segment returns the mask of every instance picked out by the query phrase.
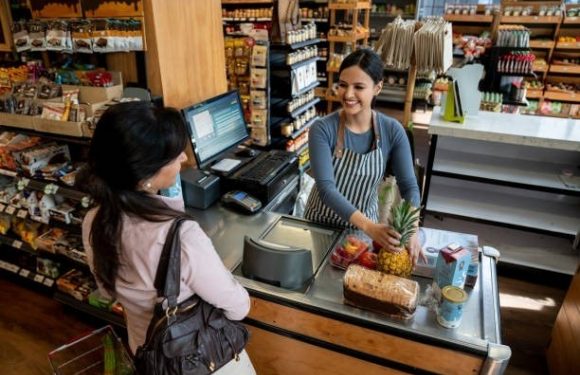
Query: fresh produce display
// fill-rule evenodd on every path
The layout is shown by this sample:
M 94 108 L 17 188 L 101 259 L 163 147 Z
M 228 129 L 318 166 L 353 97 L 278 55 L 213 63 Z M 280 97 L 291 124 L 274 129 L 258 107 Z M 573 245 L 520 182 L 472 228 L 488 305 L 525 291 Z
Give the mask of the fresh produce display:
M 535 80 L 529 80 L 531 81 L 527 81 L 524 83 L 526 88 L 528 89 L 537 90 L 542 90 L 544 87 L 543 83 L 541 81 Z
M 580 36 L 559 36 L 558 41 L 560 43 L 573 43 L 580 42 Z
M 331 264 L 339 268 L 345 269 L 359 257 L 363 253 L 368 250 L 369 246 L 367 243 L 355 235 L 348 235 L 345 239 L 343 243 L 336 247 L 333 251 L 330 258 Z
M 555 91 L 572 93 L 577 91 L 580 92 L 580 84 L 568 83 L 561 82 L 559 83 L 547 83 L 546 88 L 549 91 Z
M 398 276 L 407 277 L 412 273 L 412 264 L 408 248 L 407 247 L 410 239 L 416 230 L 416 222 L 418 221 L 420 208 L 414 208 L 407 200 L 402 200 L 399 205 L 392 207 L 392 221 L 391 225 L 394 230 L 398 232 L 401 236 L 400 242 L 402 250 L 398 252 L 392 252 L 385 248 L 380 249 L 378 257 L 377 269 L 383 272 Z

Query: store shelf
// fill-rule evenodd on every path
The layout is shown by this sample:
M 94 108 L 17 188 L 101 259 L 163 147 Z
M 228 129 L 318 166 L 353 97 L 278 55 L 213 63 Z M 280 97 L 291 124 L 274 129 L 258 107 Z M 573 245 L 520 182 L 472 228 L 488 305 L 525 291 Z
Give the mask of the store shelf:
M 326 18 L 302 18 L 301 20 L 305 22 L 309 22 L 324 23 L 328 23 L 328 19 Z
M 573 92 L 553 91 L 548 91 L 550 90 L 544 92 L 544 98 L 546 99 L 571 102 L 580 103 L 580 93 Z
M 370 16 L 373 17 L 380 18 L 393 19 L 399 16 L 403 19 L 413 19 L 415 18 L 414 14 L 390 14 L 383 12 L 370 12 Z
M 352 3 L 329 3 L 328 5 L 328 9 L 343 10 L 352 10 L 359 9 L 357 10 L 369 9 L 371 8 L 371 4 L 370 2 L 358 1 L 360 2 Z
M 564 24 L 580 24 L 580 17 L 576 16 L 578 17 L 565 17 L 563 23 Z
M 229 5 L 230 4 L 236 5 L 243 4 L 272 4 L 274 0 L 221 0 L 222 5 L 225 4 Z
M 54 295 L 54 299 L 59 302 L 69 306 L 75 309 L 122 328 L 125 328 L 125 323 L 123 317 L 120 316 L 113 313 L 93 306 L 85 302 L 80 301 L 69 295 L 57 290 Z
M 47 194 L 58 194 L 70 199 L 77 201 L 81 201 L 83 198 L 90 199 L 87 194 L 62 185 L 56 182 L 45 181 L 41 181 L 28 178 L 20 177 L 21 180 L 28 180 L 27 185 L 26 183 L 25 188 L 43 192 Z M 17 172 L 0 168 L 0 175 L 8 176 L 15 178 L 19 178 Z
M 55 283 L 55 280 L 49 277 L 39 274 L 34 271 L 26 269 L 12 263 L 0 260 L 0 270 L 7 272 L 21 278 L 31 282 L 43 288 L 43 290 L 52 290 Z
M 558 42 L 556 45 L 556 49 L 561 50 L 580 50 L 580 42 L 570 43 L 569 41 L 568 43 L 562 42 Z
M 426 209 L 432 213 L 446 214 L 486 222 L 504 224 L 510 226 L 561 234 L 575 236 L 580 226 L 580 198 L 554 195 L 554 194 L 493 185 L 463 180 L 459 181 L 443 177 L 433 176 L 431 181 L 428 204 Z
M 222 17 L 222 21 L 227 22 L 271 22 L 272 20 L 271 18 L 267 17 L 254 17 L 240 18 Z
M 538 99 L 543 97 L 543 89 L 530 89 L 528 88 L 526 92 L 526 98 L 531 99 Z
M 352 36 L 328 36 L 328 41 L 331 42 L 352 43 L 356 42 L 356 41 L 364 39 L 368 37 L 369 36 L 369 32 L 364 32 L 366 33 L 362 33 Z
M 550 66 L 546 64 L 544 65 L 533 65 L 533 67 L 532 67 L 534 72 L 547 72 L 549 67 Z
M 290 112 L 290 116 L 294 118 L 295 118 L 305 112 L 320 101 L 320 98 L 315 98 L 303 105 L 294 110 L 295 111 Z
M 526 101 L 528 100 L 520 101 L 505 100 L 501 103 L 504 105 L 507 105 L 520 106 L 526 107 L 530 104 Z
M 491 23 L 493 20 L 493 15 L 480 15 L 476 14 L 476 15 L 453 14 L 445 14 L 444 19 L 451 22 L 455 22 L 476 23 Z
M 560 24 L 562 17 L 560 16 L 501 16 L 501 23 L 518 24 Z
M 318 38 L 312 39 L 301 42 L 285 45 L 287 46 L 291 49 L 295 50 L 296 49 L 312 45 L 316 44 L 322 41 L 321 39 Z
M 554 47 L 555 43 L 554 41 L 534 40 L 530 40 L 529 44 L 530 48 L 541 49 L 550 49 Z
M 498 71 L 497 74 L 503 76 L 507 76 L 524 77 L 528 77 L 537 78 L 536 74 L 532 73 L 534 72 L 528 73 L 516 73 L 504 72 Z
M 20 240 L 14 239 L 4 235 L 0 235 L 0 244 L 8 246 L 17 250 L 22 251 L 35 256 L 38 254 L 37 251 L 33 249 L 30 245 Z
M 310 120 L 304 125 L 297 130 L 296 130 L 287 138 L 295 139 L 310 128 L 319 118 L 318 115 Z
M 560 65 L 552 64 L 551 66 L 550 64 L 549 72 L 552 73 L 574 74 L 580 74 L 580 65 Z
M 302 89 L 296 93 L 292 94 L 292 97 L 295 98 L 319 86 L 319 81 L 316 81 L 314 82 Z
M 438 148 L 436 158 L 433 167 L 433 174 L 442 174 L 453 175 L 457 178 L 468 177 L 479 180 L 488 181 L 494 183 L 503 183 L 507 181 L 514 185 L 519 185 L 524 188 L 533 190 L 537 189 L 545 191 L 550 190 L 567 194 L 572 192 L 580 197 L 580 189 L 569 188 L 562 181 L 559 174 L 566 170 L 573 170 L 575 166 L 569 165 L 552 163 L 547 161 L 542 162 L 511 158 L 508 164 L 505 158 L 489 154 L 475 153 L 444 149 Z
M 286 66 L 291 69 L 295 69 L 301 66 L 306 65 L 313 62 L 319 61 L 321 59 L 317 56 L 316 56 L 300 61 L 297 62 Z

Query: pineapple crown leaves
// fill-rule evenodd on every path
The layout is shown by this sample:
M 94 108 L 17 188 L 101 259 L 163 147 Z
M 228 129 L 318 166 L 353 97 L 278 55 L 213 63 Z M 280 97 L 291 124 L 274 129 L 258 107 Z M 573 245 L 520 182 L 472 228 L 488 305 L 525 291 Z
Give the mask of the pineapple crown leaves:
M 402 247 L 405 247 L 413 234 L 415 233 L 416 229 L 415 225 L 419 218 L 419 213 L 422 207 L 414 208 L 407 200 L 403 200 L 397 205 L 392 207 L 391 212 L 391 224 L 393 229 L 398 232 L 401 236 L 400 242 Z

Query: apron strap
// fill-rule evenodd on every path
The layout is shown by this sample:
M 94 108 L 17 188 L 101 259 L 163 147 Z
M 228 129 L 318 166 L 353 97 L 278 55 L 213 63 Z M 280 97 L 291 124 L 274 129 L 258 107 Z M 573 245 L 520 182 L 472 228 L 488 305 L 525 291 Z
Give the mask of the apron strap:
M 334 157 L 339 159 L 343 156 L 344 150 L 344 141 L 346 122 L 346 117 L 345 113 L 341 109 L 339 116 L 339 124 L 337 137 L 337 141 L 335 147 L 334 153 Z M 378 130 L 377 117 L 376 112 L 372 110 L 372 124 L 374 135 L 374 141 L 371 149 L 373 150 L 379 147 L 380 143 L 380 135 Z

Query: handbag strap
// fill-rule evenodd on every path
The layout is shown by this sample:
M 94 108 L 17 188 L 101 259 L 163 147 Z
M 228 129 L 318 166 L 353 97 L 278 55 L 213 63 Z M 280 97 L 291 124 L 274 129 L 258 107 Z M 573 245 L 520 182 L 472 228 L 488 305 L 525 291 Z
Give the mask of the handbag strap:
M 185 216 L 180 216 L 174 220 L 168 232 L 159 262 L 154 283 L 156 289 L 159 297 L 164 297 L 167 299 L 168 309 L 177 306 L 177 299 L 179 294 L 180 288 L 181 254 L 181 242 L 179 233 L 179 229 L 182 223 L 191 219 Z

